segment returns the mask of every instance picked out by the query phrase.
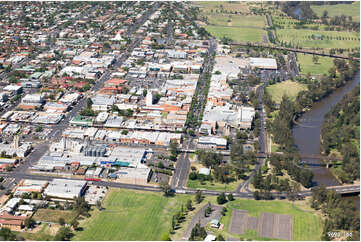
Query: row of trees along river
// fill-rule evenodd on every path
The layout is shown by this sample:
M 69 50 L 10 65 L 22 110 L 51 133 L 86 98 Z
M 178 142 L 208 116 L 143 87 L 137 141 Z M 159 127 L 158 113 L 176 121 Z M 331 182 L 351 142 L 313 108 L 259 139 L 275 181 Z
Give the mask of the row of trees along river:
M 273 136 L 273 141 L 281 146 L 279 149 L 285 153 L 299 153 L 300 155 L 321 154 L 321 144 L 320 139 L 322 126 L 324 122 L 325 116 L 331 109 L 334 106 L 341 101 L 343 97 L 357 86 L 360 81 L 359 64 L 358 62 L 335 59 L 334 65 L 329 71 L 329 75 L 324 75 L 319 78 L 311 82 L 306 78 L 300 78 L 297 80 L 308 84 L 308 89 L 300 92 L 294 102 L 285 97 L 282 99 L 279 110 L 269 128 Z M 300 159 L 313 173 L 312 186 L 323 185 L 329 186 L 334 185 L 340 185 L 339 181 L 326 167 L 322 166 L 322 161 L 318 159 Z M 272 101 L 268 95 L 265 95 L 264 102 L 268 111 L 276 110 L 276 106 Z M 359 179 L 359 173 L 355 173 L 351 180 Z M 327 129 L 325 125 L 322 128 Z M 357 164 L 359 170 L 359 161 Z M 297 120 L 295 125 L 294 120 Z

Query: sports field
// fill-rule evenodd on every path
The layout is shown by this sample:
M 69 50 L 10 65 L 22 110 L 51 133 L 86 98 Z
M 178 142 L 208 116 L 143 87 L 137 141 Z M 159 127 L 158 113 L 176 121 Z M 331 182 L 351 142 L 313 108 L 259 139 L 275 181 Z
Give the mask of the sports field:
M 328 74 L 329 69 L 333 66 L 333 58 L 319 56 L 318 62 L 315 64 L 312 59 L 314 55 L 304 54 L 299 54 L 301 53 L 297 54 L 297 62 L 300 66 L 300 73 L 303 74 L 311 73 L 313 75 L 319 75 Z
M 206 13 L 219 12 L 223 10 L 224 11 L 232 11 L 232 12 L 236 11 L 242 13 L 249 13 L 249 9 L 247 3 L 245 2 L 239 1 L 227 2 L 207 1 L 201 1 L 199 2 L 193 2 L 193 5 L 198 6 L 201 8 L 202 12 Z
M 320 17 L 322 16 L 324 11 L 327 10 L 329 18 L 330 17 L 345 15 L 346 17 L 351 16 L 353 21 L 360 21 L 360 2 L 358 1 L 353 2 L 355 3 L 350 4 L 346 4 L 326 5 L 311 5 L 311 9 Z
M 209 25 L 205 27 L 207 31 L 217 38 L 227 37 L 238 42 L 262 42 L 262 35 L 267 35 L 266 31 L 262 30 L 264 29 L 250 28 L 234 27 L 214 26 Z
M 219 39 L 226 37 L 238 42 L 262 42 L 266 40 L 267 33 L 264 29 L 267 24 L 265 16 L 253 15 L 249 14 L 248 3 L 242 2 L 218 2 L 214 1 L 212 2 L 194 2 L 192 5 L 199 6 L 203 15 L 207 17 L 209 23 L 205 26 L 206 30 Z
M 99 211 L 95 208 L 91 213 L 91 216 L 79 225 L 85 229 L 76 233 L 73 240 L 152 240 L 160 240 L 163 233 L 169 232 L 172 217 L 176 212 L 180 210 L 181 204 L 185 205 L 186 201 L 192 196 L 184 195 L 180 195 L 168 198 L 163 196 L 162 193 L 140 192 L 122 189 L 110 189 L 103 203 L 104 210 Z
M 276 34 L 279 40 L 284 42 L 291 43 L 295 45 L 299 45 L 300 47 L 317 48 L 331 49 L 332 48 L 350 48 L 359 47 L 360 41 L 359 33 L 354 32 L 334 31 L 311 30 L 307 29 L 277 29 Z
M 264 16 L 258 16 L 254 15 L 246 16 L 242 15 L 218 14 L 207 14 L 208 20 L 211 25 L 222 26 L 240 27 L 257 28 L 263 28 L 266 24 L 266 20 Z
M 238 237 L 238 235 L 232 235 L 227 232 L 230 224 L 233 209 L 247 210 L 250 216 L 259 217 L 263 213 L 287 214 L 292 215 L 294 219 L 293 224 L 293 240 L 320 240 L 322 231 L 322 222 L 319 216 L 314 213 L 308 206 L 306 206 L 304 201 L 297 202 L 293 205 L 291 202 L 283 201 L 262 201 L 239 199 L 227 203 L 226 206 L 228 210 L 225 216 L 223 216 L 220 222 L 225 225 L 222 233 L 228 237 Z M 257 236 L 257 232 L 253 230 L 247 230 L 241 238 L 254 240 L 263 239 Z
M 297 82 L 294 82 L 290 80 L 282 82 L 272 85 L 266 87 L 266 92 L 268 92 L 271 96 L 273 101 L 277 103 L 281 103 L 283 95 L 287 95 L 291 100 L 294 100 L 297 96 L 300 91 L 305 90 L 307 88 L 305 84 L 301 84 Z

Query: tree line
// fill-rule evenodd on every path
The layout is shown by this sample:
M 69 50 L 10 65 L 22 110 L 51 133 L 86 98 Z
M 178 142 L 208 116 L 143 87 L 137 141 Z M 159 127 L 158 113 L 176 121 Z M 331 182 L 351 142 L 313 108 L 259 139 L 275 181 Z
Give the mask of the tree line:
M 355 241 L 360 241 L 360 214 L 355 205 L 353 201 L 342 199 L 341 196 L 332 190 L 328 190 L 323 186 L 319 187 L 316 187 L 312 189 L 311 207 L 322 212 L 326 217 L 323 230 L 322 240 L 330 240 L 334 239 L 329 234 L 329 232 L 344 230 L 352 232 L 352 236 L 347 238 L 348 240 Z
M 327 156 L 334 150 L 338 151 L 344 159 L 339 169 L 337 169 L 336 174 L 341 181 L 346 183 L 350 183 L 360 178 L 360 160 L 359 155 L 360 135 L 359 131 L 360 125 L 360 86 L 358 85 L 348 94 L 326 114 L 324 123 L 323 123 L 321 131 L 321 147 Z

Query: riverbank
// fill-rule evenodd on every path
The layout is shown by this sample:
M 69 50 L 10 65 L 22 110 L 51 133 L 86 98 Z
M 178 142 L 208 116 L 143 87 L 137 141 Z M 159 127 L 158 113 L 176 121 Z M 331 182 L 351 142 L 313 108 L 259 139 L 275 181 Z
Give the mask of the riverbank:
M 354 88 L 360 82 L 360 74 L 358 71 L 351 82 L 346 82 L 343 86 L 333 90 L 328 96 L 319 101 L 314 103 L 309 111 L 302 113 L 297 120 L 297 124 L 293 128 L 293 136 L 297 149 L 300 154 L 321 154 L 321 128 L 324 122 L 325 115 L 329 112 L 329 110 L 342 100 L 342 98 Z M 334 176 L 335 170 L 329 169 L 322 167 L 310 167 L 315 176 L 314 177 L 315 185 L 335 185 L 339 184 L 338 179 Z M 319 163 L 319 160 L 304 160 L 305 163 L 310 162 L 315 163 L 313 162 Z

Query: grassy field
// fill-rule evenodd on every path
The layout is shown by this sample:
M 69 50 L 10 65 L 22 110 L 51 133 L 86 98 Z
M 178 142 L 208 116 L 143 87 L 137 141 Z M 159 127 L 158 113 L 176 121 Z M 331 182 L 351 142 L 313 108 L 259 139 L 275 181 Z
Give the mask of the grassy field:
M 70 224 L 73 219 L 75 218 L 76 214 L 74 211 L 70 210 L 63 210 L 43 209 L 38 209 L 34 216 L 33 215 L 34 220 L 38 221 L 55 222 L 55 223 L 59 222 L 60 217 L 61 218 L 64 218 L 65 222 Z
M 198 2 L 194 2 L 193 5 L 198 6 L 201 8 L 202 12 L 207 13 L 216 12 L 216 10 L 219 11 L 224 10 L 228 12 L 229 11 L 235 11 L 243 13 L 249 13 L 249 9 L 246 2 L 239 1 L 238 3 L 237 1 L 231 2 L 226 2 L 208 1 L 202 1 Z
M 218 14 L 207 14 L 208 20 L 211 25 L 222 26 L 242 27 L 255 28 L 261 28 L 265 27 L 266 23 L 266 20 L 264 16 L 260 16 L 252 15 L 248 16 L 240 15 Z
M 327 10 L 329 18 L 330 17 L 339 16 L 343 14 L 346 16 L 352 16 L 352 20 L 355 21 L 360 21 L 360 3 L 361 2 L 357 1 L 351 4 L 347 4 L 327 5 L 311 5 L 311 9 L 320 17 L 322 16 L 324 11 Z
M 262 212 L 266 212 L 282 214 L 286 214 L 293 215 L 294 219 L 293 236 L 293 240 L 320 240 L 321 235 L 322 231 L 322 222 L 320 218 L 316 215 L 313 212 L 308 206 L 305 206 L 304 201 L 300 202 L 296 202 L 294 206 L 291 202 L 283 201 L 262 201 L 239 199 L 234 200 L 236 201 L 228 202 L 226 206 L 228 210 L 225 216 L 222 217 L 221 221 L 225 226 L 222 233 L 226 234 L 225 238 L 232 237 L 236 238 L 240 235 L 233 235 L 228 233 L 228 228 L 231 218 L 232 213 L 232 209 L 238 209 L 247 210 L 250 216 L 254 216 L 258 217 Z M 249 230 L 241 237 L 245 239 L 256 240 L 263 240 L 266 238 L 261 238 L 257 235 L 256 231 Z
M 238 42 L 262 42 L 262 35 L 267 35 L 266 31 L 262 29 L 252 28 L 230 27 L 218 26 L 209 25 L 205 27 L 208 32 L 209 32 L 214 36 L 219 39 L 223 37 L 227 37 Z
M 317 64 L 314 63 L 312 59 L 313 55 L 301 54 L 297 54 L 297 59 L 298 59 L 297 63 L 300 64 L 300 73 L 303 74 L 311 73 L 313 75 L 319 75 L 328 74 L 329 69 L 333 66 L 333 58 L 326 57 L 320 56 Z
M 295 44 L 293 45 L 298 45 L 302 47 L 315 48 L 322 48 L 326 49 L 335 48 L 352 48 L 360 46 L 360 40 L 359 33 L 354 32 L 334 31 L 311 30 L 307 29 L 289 29 L 277 29 L 276 34 L 280 42 L 281 41 Z M 311 35 L 319 36 L 323 36 L 323 39 L 313 39 Z M 327 39 L 327 35 L 331 39 Z
M 164 197 L 161 193 L 144 192 L 140 192 L 122 189 L 110 189 L 103 203 L 104 210 L 100 211 L 96 209 L 91 212 L 91 217 L 79 225 L 85 229 L 75 234 L 74 240 L 160 240 L 163 233 L 167 233 L 170 228 L 171 219 L 174 214 L 179 211 L 182 204 L 184 205 L 191 196 L 184 195 L 168 198 Z
M 245 234 L 241 235 L 233 234 L 229 233 L 228 231 L 233 209 L 238 209 L 247 210 L 250 216 L 258 217 L 263 212 L 267 212 L 293 215 L 294 219 L 293 236 L 293 240 L 320 240 L 322 229 L 322 222 L 320 216 L 317 214 L 306 205 L 304 201 L 292 203 L 285 201 L 262 201 L 239 199 L 226 203 L 227 210 L 226 215 L 222 217 L 220 222 L 225 225 L 222 231 L 215 229 L 208 228 L 216 235 L 221 234 L 226 238 L 234 238 L 244 240 L 275 240 L 277 239 L 259 237 L 256 230 L 246 230 Z
M 241 180 L 229 183 L 230 184 L 224 184 L 216 182 L 210 183 L 212 182 L 206 181 L 202 185 L 200 180 L 192 180 L 188 179 L 186 184 L 188 188 L 199 189 L 204 189 L 220 191 L 233 191 L 236 189 L 240 182 L 242 182 Z
M 289 80 L 287 81 L 282 82 L 272 85 L 266 87 L 266 92 L 268 92 L 271 96 L 273 101 L 279 104 L 281 101 L 283 96 L 286 95 L 293 100 L 294 100 L 299 92 L 303 90 L 306 90 L 306 85 L 295 82 Z
M 205 27 L 207 31 L 217 38 L 227 37 L 238 42 L 262 42 L 263 40 L 262 35 L 267 36 L 267 32 L 263 29 L 267 24 L 265 16 L 249 15 L 249 11 L 248 4 L 244 2 L 217 2 L 194 2 L 193 5 L 200 7 L 203 15 L 206 16 L 209 22 Z

